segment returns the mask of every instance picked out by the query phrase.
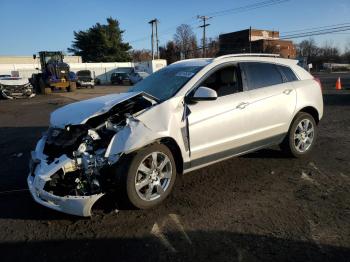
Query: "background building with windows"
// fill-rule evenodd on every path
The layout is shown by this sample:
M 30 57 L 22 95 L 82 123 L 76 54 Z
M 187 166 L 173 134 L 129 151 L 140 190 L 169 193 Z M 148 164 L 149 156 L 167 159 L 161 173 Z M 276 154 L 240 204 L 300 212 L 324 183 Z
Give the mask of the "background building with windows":
M 292 41 L 288 40 L 281 40 L 278 31 L 274 31 L 253 29 L 247 29 L 243 30 L 219 35 L 219 55 L 222 55 L 236 53 L 272 53 L 279 54 L 285 58 L 296 58 L 296 50 L 295 46 Z

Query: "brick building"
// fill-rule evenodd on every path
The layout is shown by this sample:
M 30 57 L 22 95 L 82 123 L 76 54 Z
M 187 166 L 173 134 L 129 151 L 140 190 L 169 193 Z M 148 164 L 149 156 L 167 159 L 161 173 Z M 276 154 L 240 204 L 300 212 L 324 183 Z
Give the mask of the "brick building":
M 296 58 L 296 49 L 292 41 L 286 40 L 281 40 L 278 31 L 274 31 L 251 29 L 248 29 L 219 35 L 219 55 L 229 54 L 236 53 L 275 53 L 280 55 L 285 58 Z

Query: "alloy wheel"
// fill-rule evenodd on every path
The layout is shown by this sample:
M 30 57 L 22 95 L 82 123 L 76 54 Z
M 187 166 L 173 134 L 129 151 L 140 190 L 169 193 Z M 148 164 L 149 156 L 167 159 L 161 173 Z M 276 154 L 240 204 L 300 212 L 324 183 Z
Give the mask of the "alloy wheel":
M 135 178 L 135 188 L 138 195 L 142 200 L 147 201 L 152 201 L 161 197 L 164 193 L 169 187 L 172 176 L 172 165 L 170 160 L 168 156 L 161 152 L 153 152 L 145 157 L 140 163 Z
M 313 124 L 309 119 L 304 119 L 299 122 L 299 123 L 296 128 L 294 134 L 294 146 L 297 151 L 301 153 L 303 153 L 307 151 L 311 146 L 313 142 L 315 132 Z

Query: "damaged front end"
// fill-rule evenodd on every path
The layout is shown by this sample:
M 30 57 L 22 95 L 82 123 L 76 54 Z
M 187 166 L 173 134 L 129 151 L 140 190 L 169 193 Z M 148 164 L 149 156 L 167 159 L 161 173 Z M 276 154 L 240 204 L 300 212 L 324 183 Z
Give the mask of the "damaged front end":
M 14 77 L 10 77 L 6 78 L 1 78 L 0 81 L 0 96 L 6 99 L 23 98 L 30 98 L 35 96 L 34 90 L 32 85 L 25 79 Z
M 91 216 L 91 209 L 94 203 L 105 194 L 112 190 L 115 174 L 111 174 L 110 169 L 118 160 L 122 152 L 112 154 L 107 151 L 117 134 L 128 126 L 131 121 L 136 121 L 135 116 L 157 103 L 153 98 L 141 93 L 124 96 L 121 100 L 117 97 L 106 96 L 104 103 L 102 98 L 88 100 L 79 104 L 79 102 L 72 106 L 68 105 L 59 112 L 61 116 L 56 115 L 51 117 L 51 126 L 39 141 L 32 155 L 30 166 L 30 173 L 28 177 L 28 185 L 33 198 L 39 203 L 47 207 L 70 214 L 82 216 Z M 96 107 L 89 117 L 79 118 L 75 117 L 70 119 L 68 115 L 62 117 L 62 113 L 79 108 L 83 111 L 85 106 L 90 105 L 90 110 L 96 102 L 101 108 Z M 63 127 L 62 118 L 66 118 L 67 124 Z

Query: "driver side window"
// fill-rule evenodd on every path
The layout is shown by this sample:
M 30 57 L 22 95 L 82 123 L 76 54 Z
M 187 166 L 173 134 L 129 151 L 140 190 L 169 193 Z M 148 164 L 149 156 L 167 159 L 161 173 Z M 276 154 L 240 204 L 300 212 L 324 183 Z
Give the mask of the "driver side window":
M 217 92 L 218 97 L 229 95 L 243 91 L 240 74 L 239 68 L 235 65 L 231 65 L 219 69 L 212 73 L 201 82 L 200 86 L 204 86 L 212 89 Z

